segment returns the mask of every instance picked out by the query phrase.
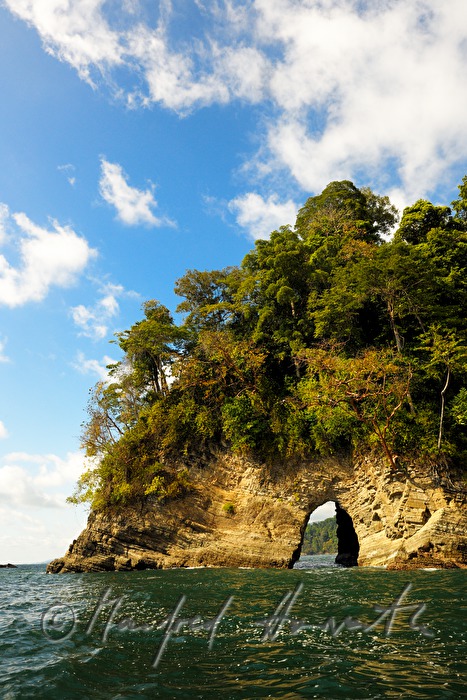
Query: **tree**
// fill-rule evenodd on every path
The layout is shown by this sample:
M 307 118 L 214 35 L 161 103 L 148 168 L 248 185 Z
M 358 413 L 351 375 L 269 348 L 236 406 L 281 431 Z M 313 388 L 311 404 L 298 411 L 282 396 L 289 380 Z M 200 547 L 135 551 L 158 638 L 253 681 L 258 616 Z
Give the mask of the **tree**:
M 87 410 L 88 414 L 88 420 L 84 427 L 81 439 L 81 443 L 85 450 L 88 457 L 101 456 L 107 452 L 110 446 L 116 444 L 129 425 L 122 416 L 121 395 L 116 384 L 108 385 L 102 381 L 97 383 L 91 392 Z
M 386 316 L 388 326 L 398 353 L 402 354 L 405 344 L 403 328 L 409 330 L 412 324 L 410 319 L 415 319 L 421 330 L 425 328 L 423 322 L 424 308 L 427 304 L 429 291 L 426 282 L 426 273 L 421 256 L 418 251 L 401 243 L 397 239 L 390 243 L 382 245 L 369 263 L 362 261 L 363 268 L 360 272 L 361 285 L 366 287 L 369 297 L 374 299 Z
M 467 369 L 467 346 L 456 336 L 454 332 L 443 329 L 438 325 L 430 327 L 429 331 L 422 336 L 422 348 L 430 353 L 430 357 L 427 369 L 427 374 L 438 378 L 443 376 L 440 392 L 440 406 L 439 427 L 437 445 L 438 452 L 440 451 L 442 442 L 444 423 L 446 399 L 446 395 L 452 379 L 452 375 L 456 372 L 465 373 Z
M 304 537 L 301 551 L 302 555 L 325 554 L 332 554 L 337 553 L 338 549 L 337 532 L 336 520 L 335 516 L 322 521 L 307 524 Z
M 141 392 L 148 391 L 155 395 L 167 394 L 168 388 L 167 377 L 174 359 L 180 354 L 181 345 L 186 335 L 175 325 L 168 309 L 157 301 L 151 300 L 143 304 L 145 319 L 134 324 L 129 330 L 117 334 L 118 344 L 124 352 L 131 369 L 134 383 Z
M 283 227 L 271 233 L 270 240 L 260 240 L 256 242 L 255 249 L 246 256 L 242 263 L 243 278 L 235 295 L 236 302 L 245 319 L 244 331 L 249 332 L 256 343 L 269 347 L 277 360 L 290 360 L 291 355 L 306 343 L 311 330 L 306 318 L 306 307 L 308 287 L 308 275 L 307 252 L 298 234 L 287 227 Z
M 185 275 L 175 282 L 175 293 L 185 299 L 177 307 L 178 312 L 189 313 L 184 323 L 188 327 L 192 327 L 198 331 L 204 328 L 212 330 L 220 330 L 233 313 L 233 302 L 229 279 L 234 276 L 236 268 L 229 267 L 222 270 L 205 271 L 193 270 L 188 270 Z
M 360 190 L 364 196 L 366 201 L 366 216 L 370 230 L 373 234 L 379 236 L 386 236 L 390 234 L 398 221 L 399 215 L 397 208 L 391 204 L 389 197 L 377 195 L 368 187 L 362 187 Z
M 314 348 L 304 352 L 301 357 L 307 366 L 307 379 L 300 384 L 299 393 L 306 407 L 315 411 L 318 419 L 326 415 L 327 411 L 339 408 L 365 426 L 378 440 L 391 466 L 397 468 L 390 440 L 392 422 L 397 412 L 403 408 L 408 399 L 410 383 L 413 374 L 410 366 L 388 350 L 367 349 L 356 357 L 347 358 L 335 348 Z
M 463 332 L 467 332 L 467 316 L 465 312 L 467 305 L 467 231 L 455 228 L 447 229 L 435 228 L 428 233 L 425 242 L 417 247 L 420 253 L 424 274 L 423 292 L 427 297 L 427 306 L 428 310 L 426 328 L 431 324 L 440 324 L 446 328 Z
M 377 443 L 394 469 L 396 450 L 432 453 L 435 449 L 459 464 L 465 462 L 466 443 L 463 427 L 467 420 L 467 213 L 467 176 L 452 209 L 421 200 L 406 209 L 393 241 L 382 241 L 396 223 L 396 211 L 387 199 L 347 181 L 329 183 L 322 193 L 308 199 L 298 215 L 295 229 L 285 226 L 271 233 L 270 240 L 259 240 L 238 267 L 209 271 L 190 270 L 176 282 L 176 292 L 183 297 L 178 309 L 187 315 L 183 324 L 177 326 L 167 308 L 153 299 L 143 305 L 144 317 L 116 337 L 125 357 L 109 369 L 109 382 L 97 384 L 89 405 L 88 421 L 83 430 L 83 444 L 95 465 L 81 480 L 83 498 L 96 496 L 95 507 L 122 503 L 137 497 L 169 497 L 180 490 L 166 464 L 198 456 L 220 444 L 231 449 L 257 453 L 264 461 L 307 456 L 314 452 L 361 451 Z
M 397 222 L 397 211 L 390 202 L 388 197 L 381 197 L 375 194 L 368 188 L 359 189 L 351 182 L 346 180 L 330 182 L 320 195 L 309 198 L 303 207 L 299 210 L 296 223 L 296 229 L 306 238 L 320 230 L 324 234 L 334 231 L 345 221 L 348 226 L 351 222 L 359 238 L 368 242 L 376 243 L 381 240 L 381 235 L 387 234 Z
M 463 230 L 467 230 L 467 175 L 463 177 L 462 182 L 458 187 L 459 191 L 459 197 L 451 203 L 455 213 L 453 218 L 456 224 Z
M 350 240 L 340 251 L 340 260 L 335 257 L 327 278 L 328 286 L 319 292 L 311 293 L 309 299 L 310 315 L 315 325 L 315 338 L 338 342 L 347 342 L 357 349 L 364 344 L 366 331 L 362 324 L 363 313 L 366 319 L 372 319 L 370 332 L 373 338 L 380 332 L 377 315 L 371 308 L 371 292 L 368 282 L 370 271 L 379 248 L 363 241 Z
M 445 229 L 450 227 L 452 222 L 450 208 L 446 206 L 435 206 L 429 201 L 420 199 L 412 206 L 404 209 L 402 218 L 397 233 L 397 237 L 406 242 L 415 245 L 424 242 L 428 234 L 432 229 L 439 228 Z

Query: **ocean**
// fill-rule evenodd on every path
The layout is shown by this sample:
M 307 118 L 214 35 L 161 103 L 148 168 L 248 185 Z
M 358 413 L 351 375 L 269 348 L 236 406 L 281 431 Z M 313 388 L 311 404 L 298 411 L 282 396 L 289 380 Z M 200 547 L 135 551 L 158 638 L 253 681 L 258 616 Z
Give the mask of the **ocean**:
M 147 698 L 195 698 L 228 700 L 262 698 L 323 698 L 336 699 L 417 698 L 466 698 L 465 595 L 466 571 L 448 570 L 387 571 L 379 568 L 343 568 L 335 566 L 331 555 L 304 557 L 294 570 L 200 568 L 83 574 L 47 575 L 43 564 L 0 570 L 0 697 L 4 700 L 22 700 L 26 698 L 124 700 Z

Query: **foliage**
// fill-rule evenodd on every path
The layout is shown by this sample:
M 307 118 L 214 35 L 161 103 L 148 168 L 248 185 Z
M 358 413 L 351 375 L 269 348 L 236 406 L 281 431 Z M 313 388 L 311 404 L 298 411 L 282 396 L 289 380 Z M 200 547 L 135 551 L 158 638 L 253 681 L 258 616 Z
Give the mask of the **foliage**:
M 301 551 L 301 555 L 324 554 L 332 554 L 337 553 L 338 549 L 336 517 L 331 517 L 319 522 L 309 523 L 306 528 Z
M 234 503 L 230 502 L 227 502 L 223 504 L 222 509 L 226 514 L 231 516 L 235 514 L 235 507 Z
M 420 200 L 405 210 L 398 228 L 389 239 L 398 217 L 388 198 L 346 181 L 330 183 L 320 194 L 309 198 L 299 212 L 295 227 L 283 226 L 255 244 L 239 266 L 213 271 L 189 270 L 174 286 L 182 300 L 177 310 L 185 315 L 183 323 L 175 323 L 168 309 L 154 299 L 143 304 L 144 318 L 115 337 L 124 357 L 109 368 L 109 381 L 98 383 L 92 391 L 81 439 L 92 465 L 82 478 L 72 499 L 90 501 L 95 509 L 118 507 L 134 499 L 161 500 L 182 497 L 191 487 L 186 465 L 220 445 L 270 461 L 371 448 L 379 449 L 393 469 L 399 453 L 418 452 L 461 463 L 466 453 L 467 389 L 467 175 L 451 208 Z
M 398 237 L 407 242 L 413 244 L 418 244 L 426 241 L 427 236 L 430 231 L 440 227 L 444 229 L 450 226 L 450 219 L 451 211 L 449 207 L 445 206 L 434 206 L 431 202 L 424 200 L 418 200 L 412 207 L 408 207 L 404 210 L 398 231 Z
M 383 349 L 378 350 L 370 349 L 363 351 L 357 356 L 348 358 L 331 347 L 305 350 L 302 355 L 307 365 L 307 376 L 297 388 L 306 408 L 314 410 L 321 424 L 325 429 L 334 416 L 338 417 L 338 430 L 343 434 L 345 425 L 352 427 L 352 419 L 361 423 L 366 429 L 381 445 L 391 465 L 395 467 L 391 442 L 391 431 L 393 420 L 408 399 L 410 382 L 412 375 L 411 367 L 391 350 Z M 336 440 L 333 434 L 330 443 Z

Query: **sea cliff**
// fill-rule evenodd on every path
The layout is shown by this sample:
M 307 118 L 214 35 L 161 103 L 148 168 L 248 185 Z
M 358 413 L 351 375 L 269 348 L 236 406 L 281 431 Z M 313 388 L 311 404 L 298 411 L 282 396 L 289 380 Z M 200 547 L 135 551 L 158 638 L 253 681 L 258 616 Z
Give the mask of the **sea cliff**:
M 182 497 L 161 502 L 150 496 L 124 508 L 91 512 L 86 528 L 70 546 L 64 557 L 52 561 L 47 567 L 48 573 L 201 566 L 290 568 L 298 558 L 308 517 L 315 508 L 329 500 L 336 501 L 340 562 L 345 565 L 382 566 L 389 568 L 411 568 L 419 566 L 452 567 L 467 567 L 467 530 L 466 493 L 451 475 L 442 472 L 433 464 L 403 464 L 395 470 L 379 457 L 367 456 L 354 461 L 343 457 L 271 466 L 224 452 L 190 468 L 191 489 Z

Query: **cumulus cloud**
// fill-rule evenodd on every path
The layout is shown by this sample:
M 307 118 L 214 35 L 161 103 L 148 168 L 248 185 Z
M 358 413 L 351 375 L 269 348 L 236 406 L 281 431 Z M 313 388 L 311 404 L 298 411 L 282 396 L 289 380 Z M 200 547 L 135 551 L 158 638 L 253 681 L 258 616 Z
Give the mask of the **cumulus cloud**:
M 78 452 L 70 452 L 63 457 L 53 454 L 32 454 L 21 452 L 14 452 L 6 455 L 0 459 L 0 550 L 4 561 L 15 563 L 44 561 L 63 554 L 70 543 L 84 527 L 87 512 L 83 506 L 72 506 L 66 503 L 66 497 L 72 493 L 77 480 L 86 466 L 84 456 Z M 61 523 L 57 532 L 57 516 Z
M 74 323 L 81 329 L 79 334 L 97 340 L 101 340 L 107 335 L 109 322 L 117 316 L 120 309 L 118 301 L 118 297 L 123 295 L 134 294 L 134 293 L 125 292 L 123 286 L 109 283 L 102 287 L 101 291 L 102 297 L 92 306 L 79 305 L 71 308 L 71 313 Z
M 466 141 L 467 126 L 463 116 L 467 107 L 467 91 L 461 77 L 467 68 L 466 42 L 467 28 L 454 18 L 462 5 L 456 1 L 448 5 L 432 0 L 422 3 L 384 2 L 358 14 L 353 2 L 327 2 L 326 12 L 319 4 L 298 8 L 285 0 L 277 0 L 271 3 L 261 2 L 261 29 L 264 39 L 274 34 L 285 49 L 283 59 L 277 64 L 271 83 L 271 91 L 281 110 L 280 116 L 271 123 L 267 133 L 268 153 L 277 166 L 287 169 L 304 189 L 315 191 L 332 179 L 353 176 L 364 171 L 373 179 L 392 161 L 403 187 L 410 197 L 435 187 L 450 166 L 467 153 L 456 150 L 456 145 Z
M 86 358 L 83 352 L 79 351 L 75 360 L 71 365 L 79 372 L 86 375 L 91 374 L 96 375 L 100 381 L 106 382 L 109 376 L 107 366 L 116 362 L 110 356 L 104 356 L 102 360 L 100 361 L 96 359 L 90 359 Z
M 224 103 L 228 101 L 229 95 L 226 86 L 211 73 L 202 70 L 195 76 L 194 57 L 182 51 L 171 50 L 163 28 L 159 27 L 156 31 L 149 28 L 140 28 L 139 32 L 131 33 L 128 47 L 130 54 L 143 69 L 147 85 L 147 96 L 134 92 L 131 98 L 144 104 L 152 102 L 158 102 L 171 109 L 183 112 L 195 105 L 200 106 L 217 102 Z
M 282 203 L 278 201 L 277 195 L 271 195 L 266 199 L 256 193 L 251 192 L 234 199 L 229 202 L 229 209 L 236 214 L 237 221 L 240 226 L 246 230 L 253 239 L 264 238 L 268 238 L 271 232 L 283 225 L 294 224 L 298 207 L 291 199 Z
M 101 159 L 101 176 L 99 184 L 100 194 L 106 202 L 115 207 L 118 219 L 126 225 L 133 226 L 144 224 L 151 226 L 174 225 L 168 218 L 154 216 L 153 210 L 158 206 L 154 196 L 154 187 L 144 190 L 140 190 L 128 184 L 127 177 L 119 164 Z
M 2 439 L 6 439 L 8 436 L 8 432 L 3 422 L 0 419 L 0 440 Z
M 3 464 L 0 468 L 0 503 L 15 507 L 33 506 L 44 508 L 65 508 L 68 490 L 78 479 L 84 468 L 84 461 L 82 453 L 68 453 L 65 459 L 61 458 L 54 454 L 38 455 L 17 452 L 8 454 L 3 458 Z
M 20 306 L 31 301 L 40 301 L 44 299 L 52 286 L 63 287 L 71 287 L 96 253 L 84 238 L 76 234 L 70 226 L 62 226 L 56 221 L 51 221 L 51 229 L 43 228 L 35 224 L 23 213 L 8 213 L 8 224 L 13 233 L 8 236 L 9 242 L 20 256 L 18 265 L 11 265 L 4 255 L 0 254 L 0 304 L 12 307 Z
M 123 60 L 122 56 L 121 39 L 116 32 L 111 31 L 102 12 L 104 0 L 41 0 L 5 0 L 5 5 L 15 14 L 37 30 L 42 39 L 45 49 L 60 60 L 70 63 L 78 72 L 81 77 L 91 83 L 93 69 L 103 73 L 107 68 L 118 66 Z
M 458 20 L 465 15 L 465 0 L 416 0 L 384 0 L 374 3 L 358 0 L 220 0 L 216 2 L 192 1 L 189 12 L 181 12 L 181 0 L 160 3 L 150 22 L 142 9 L 122 1 L 119 12 L 109 12 L 105 0 L 5 0 L 6 7 L 38 30 L 46 50 L 75 67 L 84 79 L 112 85 L 134 107 L 156 103 L 183 114 L 202 106 L 239 100 L 261 105 L 262 117 L 258 122 L 260 148 L 255 159 L 258 172 L 280 172 L 294 185 L 309 191 L 319 191 L 332 179 L 351 178 L 386 189 L 389 185 L 408 200 L 428 193 L 447 178 L 452 167 L 467 157 L 467 92 L 465 78 L 467 67 L 467 23 Z M 153 224 L 152 190 L 140 192 L 138 214 L 132 214 L 134 202 L 119 167 L 115 166 L 105 190 L 113 201 L 119 188 L 130 202 L 119 217 Z

